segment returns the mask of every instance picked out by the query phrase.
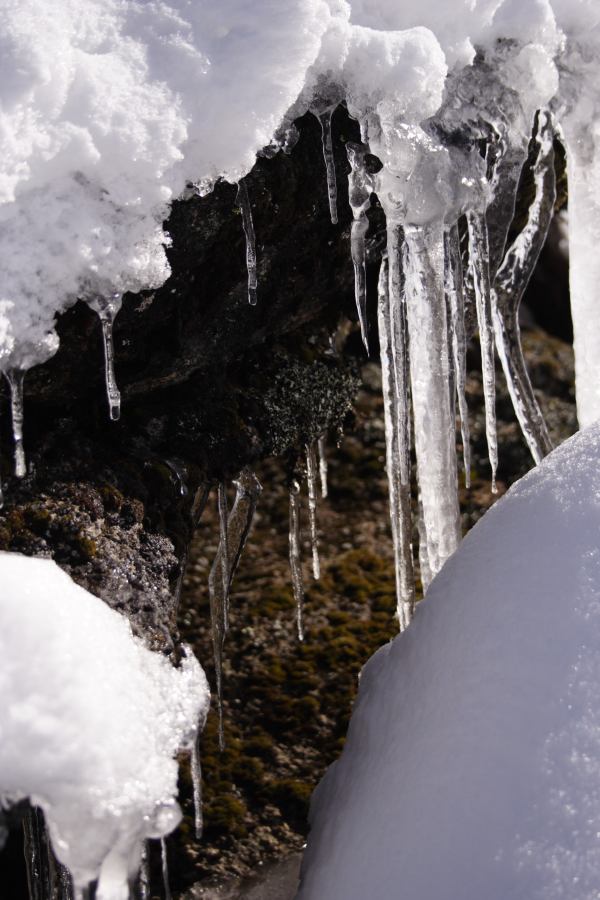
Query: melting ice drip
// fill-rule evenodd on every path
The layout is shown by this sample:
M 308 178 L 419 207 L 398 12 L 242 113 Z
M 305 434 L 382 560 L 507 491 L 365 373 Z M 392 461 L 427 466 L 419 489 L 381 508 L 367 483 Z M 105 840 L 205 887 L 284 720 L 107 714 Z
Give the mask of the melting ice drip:
M 251 305 L 256 305 L 257 301 L 257 269 L 256 240 L 251 205 L 246 181 L 243 179 L 238 182 L 237 201 L 241 214 L 246 243 L 246 262 L 248 278 L 248 300 Z
M 120 418 L 121 402 L 121 396 L 116 382 L 113 331 L 114 322 L 122 304 L 122 296 L 119 292 L 106 295 L 95 295 L 86 298 L 87 304 L 97 313 L 101 323 L 104 350 L 106 391 L 109 409 L 110 420 L 116 421 Z

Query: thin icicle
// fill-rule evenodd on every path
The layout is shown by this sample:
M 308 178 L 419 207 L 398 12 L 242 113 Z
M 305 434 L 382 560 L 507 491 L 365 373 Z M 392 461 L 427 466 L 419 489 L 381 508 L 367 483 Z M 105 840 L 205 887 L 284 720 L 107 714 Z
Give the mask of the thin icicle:
M 222 560 L 225 543 L 221 540 L 209 574 L 209 590 L 211 625 L 217 694 L 218 726 L 219 746 L 222 751 L 225 747 L 223 720 L 223 651 L 226 628 L 225 614 L 226 604 L 234 574 L 236 570 L 251 526 L 258 498 L 262 488 L 256 476 L 248 469 L 244 469 L 233 483 L 236 488 L 236 497 L 227 521 L 227 533 L 228 581 L 224 582 Z
M 389 505 L 394 554 L 398 623 L 401 632 L 409 625 L 415 601 L 412 550 L 412 524 L 410 486 L 409 425 L 406 330 L 406 311 L 399 278 L 400 235 L 397 226 L 391 225 L 388 242 L 397 259 L 391 274 L 387 256 L 382 259 L 378 287 L 378 319 L 386 443 L 386 466 L 388 481 Z M 393 289 L 394 303 L 390 303 L 390 279 L 394 281 Z
M 190 760 L 193 790 L 194 812 L 195 836 L 198 841 L 202 838 L 203 830 L 203 814 L 202 791 L 202 777 L 200 753 L 199 742 L 201 734 L 201 730 L 199 728 L 192 747 L 191 760 Z
M 151 883 L 149 859 L 149 845 L 148 841 L 144 841 L 142 849 L 138 882 L 139 886 L 139 900 L 150 900 L 151 896 Z
M 333 151 L 332 130 L 332 118 L 335 107 L 320 113 L 316 114 L 321 126 L 322 136 L 322 147 L 326 168 L 327 186 L 330 215 L 332 224 L 338 224 L 337 203 L 337 187 L 335 165 L 335 160 Z
M 167 852 L 166 842 L 164 837 L 160 839 L 161 851 L 161 862 L 164 896 L 164 900 L 172 900 L 172 896 L 170 886 Z
M 313 576 L 316 581 L 320 578 L 320 564 L 318 544 L 317 523 L 317 457 L 315 443 L 306 444 L 306 456 L 309 518 L 311 542 Z
M 9 385 L 14 446 L 14 467 L 16 477 L 23 478 L 27 471 L 23 437 L 24 410 L 23 393 L 25 370 L 16 368 L 12 368 L 5 371 L 5 377 Z
M 222 589 L 223 589 L 223 607 L 224 629 L 227 633 L 229 626 L 229 585 L 230 581 L 229 568 L 228 519 L 228 505 L 226 487 L 225 482 L 220 482 L 218 486 L 218 498 L 219 534 L 221 557 Z
M 251 206 L 246 181 L 242 178 L 238 183 L 238 188 L 236 201 L 241 212 L 243 226 L 246 242 L 246 260 L 248 279 L 248 300 L 251 305 L 256 305 L 257 301 L 257 262 L 255 233 Z
M 532 388 L 522 350 L 518 314 L 521 300 L 546 239 L 553 213 L 556 196 L 553 141 L 554 133 L 551 115 L 546 111 L 539 111 L 536 131 L 537 155 L 533 167 L 535 194 L 529 210 L 527 223 L 508 250 L 496 276 L 493 294 L 493 317 L 496 342 L 512 401 L 521 429 L 536 464 L 551 451 L 552 447 L 543 415 Z
M 444 230 L 441 221 L 425 226 L 404 226 L 403 264 L 409 333 L 411 385 L 418 479 L 422 500 L 429 566 L 433 577 L 457 547 L 460 539 L 460 531 L 457 486 L 455 422 L 452 414 L 448 389 L 449 359 L 448 335 L 444 294 Z
M 326 444 L 325 439 L 322 435 L 318 440 L 319 473 L 321 496 L 325 500 L 328 496 L 328 467 L 326 451 Z
M 86 302 L 98 315 L 101 323 L 104 349 L 106 394 L 108 401 L 110 418 L 114 421 L 120 419 L 121 403 L 121 396 L 116 381 L 114 361 L 115 361 L 113 334 L 114 322 L 122 304 L 122 298 L 120 294 L 114 293 L 109 297 L 94 295 L 86 298 Z
M 493 493 L 497 493 L 496 482 L 498 459 L 495 400 L 494 336 L 493 331 L 491 290 L 489 273 L 487 228 L 485 214 L 471 210 L 467 214 L 469 237 L 469 251 L 476 301 L 481 350 L 487 445 L 492 474 L 491 488 Z
M 301 642 L 304 638 L 303 609 L 304 601 L 304 592 L 301 563 L 300 511 L 300 484 L 295 480 L 290 484 L 289 497 L 289 556 L 293 593 L 296 606 L 296 616 L 298 637 Z
M 348 158 L 351 168 L 348 178 L 349 182 L 349 201 L 353 215 L 353 223 L 351 229 L 351 253 L 355 278 L 355 300 L 360 323 L 362 339 L 368 354 L 368 336 L 366 273 L 366 260 L 365 239 L 369 224 L 366 212 L 370 205 L 370 200 L 373 189 L 373 181 L 365 166 L 365 157 L 369 149 L 363 144 L 348 142 L 346 148 Z
M 446 294 L 449 304 L 455 382 L 461 426 L 465 480 L 465 487 L 470 488 L 471 453 L 470 448 L 470 432 L 466 394 L 466 344 L 463 289 L 462 280 L 462 265 L 459 242 L 458 226 L 455 225 L 445 231 L 445 256 Z

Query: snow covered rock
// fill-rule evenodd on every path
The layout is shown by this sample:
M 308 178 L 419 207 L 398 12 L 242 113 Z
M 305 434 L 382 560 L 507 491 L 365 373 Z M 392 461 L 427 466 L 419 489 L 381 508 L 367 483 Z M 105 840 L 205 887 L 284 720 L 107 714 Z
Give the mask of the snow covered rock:
M 317 788 L 311 810 L 312 828 L 303 865 L 299 900 L 390 900 L 396 896 L 420 900 L 507 900 L 589 900 L 600 891 L 600 555 L 600 426 L 594 426 L 566 442 L 510 490 L 470 533 L 433 582 L 409 629 L 376 653 L 364 668 L 345 750 Z
M 178 823 L 181 815 L 177 801 L 177 750 L 190 748 L 200 719 L 205 716 L 210 699 L 204 672 L 190 653 L 176 670 L 163 655 L 149 651 L 131 632 L 128 621 L 80 587 L 52 561 L 1 552 L 0 557 L 0 797 L 5 804 L 26 797 L 43 809 L 56 856 L 68 868 L 79 888 L 99 876 L 98 900 L 119 900 L 128 896 L 127 880 L 137 872 L 143 840 L 168 834 Z

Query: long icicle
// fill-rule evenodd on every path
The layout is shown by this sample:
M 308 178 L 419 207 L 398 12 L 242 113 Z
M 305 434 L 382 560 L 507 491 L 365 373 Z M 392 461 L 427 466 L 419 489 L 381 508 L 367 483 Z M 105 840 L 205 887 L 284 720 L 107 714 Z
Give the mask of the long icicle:
M 229 585 L 230 581 L 229 568 L 228 516 L 228 507 L 226 486 L 225 482 L 221 481 L 218 486 L 217 497 L 217 501 L 219 521 L 219 545 L 221 553 L 221 568 L 223 595 L 223 616 L 225 633 L 229 630 Z
M 409 334 L 411 386 L 418 482 L 422 500 L 429 566 L 433 577 L 457 547 L 460 539 L 460 521 L 458 508 L 455 423 L 452 415 L 448 386 L 449 360 L 448 336 L 444 290 L 444 254 L 443 223 L 435 222 L 427 226 L 405 225 L 404 230 L 403 259 L 404 283 Z
M 337 187 L 335 165 L 335 159 L 333 151 L 332 130 L 332 117 L 335 108 L 332 108 L 316 115 L 320 123 L 322 134 L 322 146 L 326 169 L 328 199 L 331 219 L 332 224 L 338 224 L 337 201 Z
M 319 468 L 319 472 L 321 496 L 325 500 L 328 496 L 328 468 L 325 437 L 321 436 L 318 440 Z
M 161 849 L 161 864 L 164 896 L 164 900 L 172 900 L 172 896 L 170 888 L 170 883 L 168 865 L 167 850 L 165 838 L 161 837 L 160 841 Z
M 23 436 L 24 412 L 24 400 L 23 395 L 25 370 L 17 368 L 12 368 L 5 371 L 5 377 L 9 385 L 13 436 L 14 442 L 14 460 L 15 474 L 17 478 L 23 478 L 26 474 L 27 470 Z
M 312 563 L 313 578 L 317 581 L 320 577 L 320 564 L 318 544 L 317 519 L 317 459 L 315 443 L 306 444 L 306 459 L 307 475 L 308 497 L 309 521 L 311 541 Z
M 289 494 L 289 556 L 292 585 L 296 609 L 297 632 L 299 641 L 304 640 L 304 627 L 303 616 L 304 594 L 301 561 L 300 516 L 300 486 L 297 480 L 293 480 L 290 485 Z
M 262 488 L 254 473 L 245 468 L 233 482 L 236 488 L 236 496 L 227 523 L 227 547 L 229 563 L 227 590 L 224 583 L 222 565 L 223 545 L 221 540 L 208 578 L 212 638 L 217 694 L 218 728 L 219 747 L 222 751 L 225 747 L 223 717 L 223 650 L 226 631 L 225 624 L 225 596 L 229 594 L 233 577 L 239 563 L 253 519 L 258 498 Z
M 524 436 L 536 464 L 551 451 L 552 445 L 542 413 L 532 388 L 522 350 L 519 322 L 519 305 L 546 239 L 553 213 L 556 196 L 554 161 L 554 132 L 551 114 L 547 111 L 539 111 L 536 131 L 537 155 L 533 167 L 535 194 L 528 212 L 527 222 L 508 250 L 496 276 L 493 293 L 493 320 L 497 347 L 515 412 Z
M 241 212 L 243 229 L 245 234 L 246 244 L 246 260 L 248 279 L 248 300 L 251 305 L 256 305 L 257 301 L 257 262 L 255 233 L 252 212 L 247 185 L 245 179 L 241 179 L 238 183 L 238 188 L 236 201 Z
M 97 314 L 101 322 L 105 365 L 105 378 L 106 392 L 109 408 L 109 413 L 111 420 L 116 421 L 120 418 L 121 406 L 121 396 L 117 384 L 115 373 L 115 360 L 113 334 L 114 322 L 122 304 L 122 295 L 113 292 L 110 296 L 105 296 L 98 293 L 93 293 L 85 298 L 87 303 Z
M 386 467 L 387 471 L 390 515 L 394 554 L 398 622 L 400 631 L 404 631 L 410 622 L 415 602 L 412 550 L 412 524 L 410 486 L 409 426 L 406 312 L 404 299 L 399 282 L 400 236 L 398 226 L 390 225 L 388 231 L 388 244 L 397 261 L 390 267 L 386 256 L 382 258 L 378 286 L 378 319 L 386 443 Z M 394 305 L 390 304 L 390 282 L 393 278 Z
M 372 179 L 366 170 L 365 159 L 368 149 L 365 145 L 352 142 L 347 142 L 346 149 L 348 158 L 351 168 L 348 178 L 349 184 L 349 201 L 353 215 L 353 221 L 351 229 L 351 253 L 355 278 L 355 299 L 361 330 L 362 339 L 365 348 L 369 353 L 368 336 L 366 270 L 366 256 L 365 239 L 369 224 L 366 212 L 370 205 L 370 200 L 373 189 Z
M 492 314 L 492 304 L 488 257 L 488 241 L 485 214 L 471 210 L 467 214 L 469 237 L 469 253 L 474 285 L 481 349 L 487 444 L 492 476 L 491 488 L 493 493 L 497 493 L 496 482 L 496 475 L 498 463 L 498 453 L 495 406 L 495 387 L 494 342 Z
M 462 265 L 459 242 L 458 226 L 455 225 L 445 230 L 445 261 L 446 293 L 449 303 L 452 347 L 457 398 L 460 418 L 463 449 L 463 459 L 466 487 L 470 488 L 471 453 L 470 444 L 470 432 L 466 394 L 466 343 L 463 288 L 462 281 Z

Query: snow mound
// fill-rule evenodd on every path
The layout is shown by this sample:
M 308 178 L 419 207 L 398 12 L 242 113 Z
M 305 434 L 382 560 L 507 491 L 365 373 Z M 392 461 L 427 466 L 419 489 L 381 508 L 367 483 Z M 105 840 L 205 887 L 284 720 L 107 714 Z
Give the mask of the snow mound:
M 317 788 L 311 808 L 312 828 L 304 861 L 299 900 L 387 900 L 391 898 L 489 900 L 592 900 L 600 885 L 600 533 L 600 426 L 594 426 L 565 443 L 509 491 L 470 533 L 433 582 L 409 629 L 377 652 L 365 666 L 344 752 Z
M 100 876 L 99 900 L 127 897 L 127 879 L 138 870 L 142 840 L 170 833 L 182 817 L 177 802 L 177 750 L 190 747 L 199 720 L 208 710 L 209 694 L 204 672 L 190 653 L 176 670 L 164 656 L 150 651 L 132 635 L 128 621 L 72 581 L 54 562 L 2 552 L 0 556 L 0 657 L 0 797 L 9 803 L 26 796 L 43 809 L 56 855 L 68 867 L 79 887 Z

